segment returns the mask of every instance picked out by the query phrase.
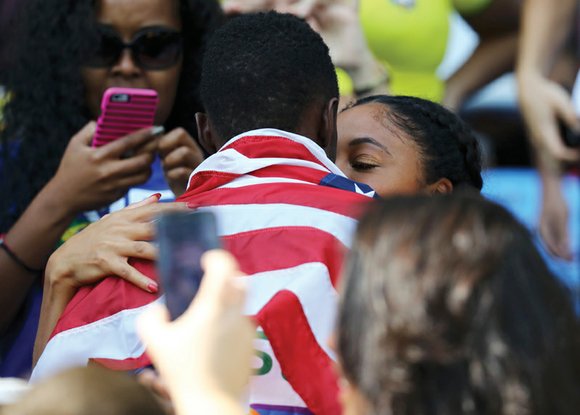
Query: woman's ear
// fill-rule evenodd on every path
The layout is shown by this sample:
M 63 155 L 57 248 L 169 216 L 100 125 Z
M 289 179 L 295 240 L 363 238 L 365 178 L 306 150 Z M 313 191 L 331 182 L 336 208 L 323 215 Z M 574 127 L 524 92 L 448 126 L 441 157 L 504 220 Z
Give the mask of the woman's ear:
M 442 178 L 434 183 L 427 186 L 427 192 L 432 195 L 439 194 L 449 194 L 453 192 L 453 184 L 448 178 Z

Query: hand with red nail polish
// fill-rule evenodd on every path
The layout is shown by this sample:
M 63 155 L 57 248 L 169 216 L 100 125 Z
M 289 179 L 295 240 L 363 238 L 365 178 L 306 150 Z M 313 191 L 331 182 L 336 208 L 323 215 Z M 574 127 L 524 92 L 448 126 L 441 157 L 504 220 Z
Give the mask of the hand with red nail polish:
M 129 258 L 136 258 L 154 261 L 158 252 L 150 241 L 154 238 L 154 230 L 153 219 L 162 212 L 188 209 L 185 205 L 176 203 L 167 204 L 157 203 L 161 194 L 154 194 L 144 200 L 119 211 L 107 215 L 71 238 L 52 255 L 47 266 L 47 278 L 57 281 L 66 279 L 66 284 L 74 288 L 96 283 L 108 276 L 118 276 L 147 291 L 157 293 L 157 283 L 139 272 L 128 263 Z
M 159 289 L 157 283 L 141 273 L 128 262 L 130 257 L 154 261 L 157 256 L 157 248 L 150 242 L 154 237 L 153 219 L 160 213 L 170 211 L 189 210 L 184 203 L 158 203 L 161 195 L 155 194 L 142 201 L 105 216 L 72 237 L 51 255 L 46 268 L 44 294 L 39 330 L 35 347 L 35 356 L 38 356 L 62 312 L 80 287 L 95 284 L 110 276 L 117 276 L 150 293 L 156 294 Z

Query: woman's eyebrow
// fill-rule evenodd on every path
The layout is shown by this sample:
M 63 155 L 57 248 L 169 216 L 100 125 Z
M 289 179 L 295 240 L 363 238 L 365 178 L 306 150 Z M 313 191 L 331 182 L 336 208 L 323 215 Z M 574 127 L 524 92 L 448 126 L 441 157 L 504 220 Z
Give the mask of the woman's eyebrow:
M 363 144 L 370 144 L 375 146 L 379 148 L 389 155 L 392 156 L 392 154 L 385 145 L 370 137 L 360 137 L 354 139 L 349 142 L 349 147 L 351 147 Z

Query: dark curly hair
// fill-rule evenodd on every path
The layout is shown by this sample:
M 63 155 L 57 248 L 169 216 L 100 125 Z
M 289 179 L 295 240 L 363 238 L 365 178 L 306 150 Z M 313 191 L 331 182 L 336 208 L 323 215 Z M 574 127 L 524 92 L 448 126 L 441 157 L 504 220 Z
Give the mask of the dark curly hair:
M 580 327 L 573 311 L 570 292 L 565 290 L 548 270 L 527 231 L 508 211 L 473 192 L 448 195 L 401 197 L 381 201 L 361 220 L 345 273 L 338 319 L 338 349 L 343 373 L 369 403 L 369 414 L 416 415 L 458 414 L 471 415 L 504 415 L 577 414 L 580 403 Z
M 292 15 L 269 12 L 244 15 L 234 18 L 216 32 L 210 41 L 204 60 L 201 87 L 202 100 L 216 130 L 223 140 L 227 140 L 241 133 L 260 128 L 276 128 L 294 132 L 305 112 L 313 102 L 323 104 L 338 96 L 337 79 L 328 48 L 320 36 L 304 21 Z
M 11 28 L 11 44 L 7 46 L 10 59 L 9 71 L 2 76 L 2 82 L 13 97 L 4 110 L 5 128 L 0 137 L 0 194 L 4 195 L 0 202 L 0 232 L 6 232 L 15 222 L 35 196 L 55 173 L 70 138 L 91 119 L 84 100 L 84 87 L 80 70 L 81 65 L 97 42 L 97 23 L 95 17 L 95 0 L 27 0 L 22 6 L 19 15 L 11 21 L 20 23 Z M 166 129 L 182 127 L 193 137 L 197 136 L 195 113 L 202 110 L 199 95 L 199 80 L 201 72 L 202 51 L 211 33 L 221 24 L 223 17 L 219 5 L 214 0 L 179 0 L 184 42 L 183 67 L 179 82 L 178 91 L 171 113 L 165 125 Z
M 374 103 L 380 104 L 386 107 L 385 116 L 385 124 L 392 124 L 415 142 L 419 149 L 424 169 L 426 183 L 431 184 L 442 178 L 448 178 L 456 189 L 467 187 L 481 190 L 484 182 L 481 175 L 482 165 L 480 147 L 470 127 L 455 114 L 438 104 L 424 99 L 408 96 L 394 96 L 379 95 L 360 99 L 348 108 Z

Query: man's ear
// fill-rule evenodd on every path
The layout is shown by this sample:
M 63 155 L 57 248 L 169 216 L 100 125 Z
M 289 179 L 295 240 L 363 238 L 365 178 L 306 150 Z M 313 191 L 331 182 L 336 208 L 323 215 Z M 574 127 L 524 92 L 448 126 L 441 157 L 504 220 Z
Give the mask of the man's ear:
M 449 179 L 445 178 L 442 178 L 430 185 L 428 185 L 427 189 L 428 193 L 433 194 L 449 194 L 453 192 L 454 187 L 452 183 Z
M 320 130 L 318 135 L 320 140 L 320 144 L 325 151 L 327 155 L 333 162 L 336 160 L 337 146 L 337 118 L 339 99 L 337 98 L 331 98 L 326 105 L 322 113 L 322 118 L 320 124 Z
M 197 127 L 198 137 L 199 143 L 202 147 L 205 152 L 210 155 L 216 153 L 218 149 L 215 143 L 215 139 L 213 129 L 210 121 L 208 116 L 204 113 L 198 112 L 195 116 Z

